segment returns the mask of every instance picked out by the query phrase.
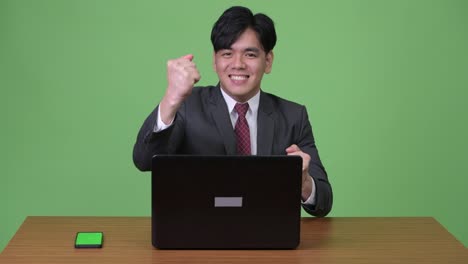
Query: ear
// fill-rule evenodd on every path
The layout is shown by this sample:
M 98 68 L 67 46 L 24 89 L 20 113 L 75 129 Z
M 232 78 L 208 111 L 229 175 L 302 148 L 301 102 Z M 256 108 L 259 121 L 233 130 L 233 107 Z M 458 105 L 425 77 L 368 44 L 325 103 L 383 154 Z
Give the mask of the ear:
M 214 71 L 216 72 L 216 53 L 217 52 L 213 51 L 213 57 L 212 66 Z
M 265 63 L 266 63 L 265 73 L 269 74 L 271 72 L 272 68 L 273 61 L 274 59 L 274 55 L 272 50 L 270 51 L 266 54 L 266 59 Z

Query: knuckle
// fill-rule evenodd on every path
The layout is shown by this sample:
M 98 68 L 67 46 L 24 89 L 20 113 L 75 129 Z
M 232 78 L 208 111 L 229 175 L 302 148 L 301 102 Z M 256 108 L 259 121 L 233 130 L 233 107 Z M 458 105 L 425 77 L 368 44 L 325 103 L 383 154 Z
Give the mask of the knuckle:
M 173 63 L 174 64 L 173 60 L 168 60 L 166 64 L 168 68 L 169 67 L 172 67 Z

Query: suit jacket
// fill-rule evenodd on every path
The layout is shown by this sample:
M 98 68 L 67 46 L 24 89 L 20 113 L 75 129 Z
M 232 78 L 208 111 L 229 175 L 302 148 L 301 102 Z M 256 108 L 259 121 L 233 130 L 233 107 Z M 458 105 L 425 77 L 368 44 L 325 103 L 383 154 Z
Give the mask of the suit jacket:
M 133 158 L 136 167 L 143 171 L 151 170 L 152 155 L 158 154 L 222 155 L 236 155 L 236 141 L 234 132 L 226 103 L 221 93 L 219 86 L 210 86 L 206 87 L 194 87 L 192 93 L 181 105 L 171 126 L 165 130 L 155 133 L 154 128 L 157 123 L 158 107 L 148 116 L 140 130 L 134 147 Z M 293 144 L 298 145 L 301 150 L 310 155 L 309 173 L 313 177 L 316 187 L 316 206 L 302 205 L 309 214 L 321 217 L 326 215 L 332 208 L 332 190 L 325 170 L 320 160 L 313 136 L 312 130 L 305 107 L 261 91 L 257 121 L 257 155 L 286 155 L 285 149 Z

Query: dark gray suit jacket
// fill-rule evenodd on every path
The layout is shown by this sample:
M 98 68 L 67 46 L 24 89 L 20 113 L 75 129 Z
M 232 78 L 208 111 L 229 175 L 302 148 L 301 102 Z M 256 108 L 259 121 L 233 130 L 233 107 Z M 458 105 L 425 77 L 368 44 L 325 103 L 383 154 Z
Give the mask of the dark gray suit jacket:
M 153 132 L 157 122 L 158 112 L 158 107 L 148 116 L 140 130 L 134 147 L 133 158 L 136 167 L 143 171 L 151 170 L 151 164 L 152 156 L 156 154 L 222 155 L 236 155 L 236 143 L 235 136 L 227 106 L 221 93 L 219 86 L 209 86 L 207 87 L 194 87 L 192 93 L 183 103 L 177 113 L 172 126 L 167 129 L 157 133 Z M 332 206 L 332 190 L 325 170 L 320 160 L 313 136 L 312 130 L 305 107 L 270 94 L 261 92 L 257 120 L 257 155 L 286 155 L 285 149 L 294 143 L 304 152 L 309 154 L 311 158 L 309 172 L 316 184 L 316 206 L 303 205 L 304 209 L 310 214 L 321 217 L 329 213 Z

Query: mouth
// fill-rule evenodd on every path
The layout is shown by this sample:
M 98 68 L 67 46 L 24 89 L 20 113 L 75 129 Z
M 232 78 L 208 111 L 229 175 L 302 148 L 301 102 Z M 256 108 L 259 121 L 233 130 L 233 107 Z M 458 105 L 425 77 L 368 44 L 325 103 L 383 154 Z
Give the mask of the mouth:
M 228 75 L 231 80 L 236 81 L 242 81 L 246 80 L 251 76 L 247 75 L 237 75 L 231 74 L 229 75 Z

